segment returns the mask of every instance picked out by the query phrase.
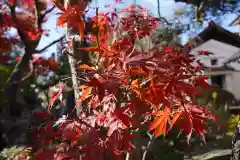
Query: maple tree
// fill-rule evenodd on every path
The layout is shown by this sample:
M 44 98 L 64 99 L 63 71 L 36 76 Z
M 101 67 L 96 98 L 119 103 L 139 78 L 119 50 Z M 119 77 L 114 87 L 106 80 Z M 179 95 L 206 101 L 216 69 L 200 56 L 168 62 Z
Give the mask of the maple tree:
M 91 42 L 92 46 L 83 48 L 76 48 L 80 51 L 93 52 L 99 57 L 96 63 L 88 64 L 79 64 L 77 67 L 78 73 L 77 78 L 81 79 L 77 87 L 80 91 L 80 95 L 77 99 L 75 107 L 68 117 L 64 117 L 55 122 L 51 113 L 52 108 L 58 99 L 62 101 L 62 94 L 64 90 L 65 84 L 58 84 L 51 91 L 48 112 L 34 112 L 35 115 L 44 119 L 46 123 L 31 131 L 34 136 L 32 143 L 35 159 L 74 159 L 93 160 L 97 159 L 102 160 L 115 158 L 118 159 L 125 159 L 126 154 L 130 154 L 135 148 L 132 141 L 138 133 L 138 131 L 143 129 L 147 124 L 149 132 L 155 137 L 162 135 L 166 136 L 175 125 L 179 130 L 187 135 L 187 142 L 195 131 L 204 141 L 204 134 L 207 130 L 207 120 L 216 120 L 216 117 L 207 110 L 207 107 L 195 104 L 194 99 L 199 94 L 197 87 L 204 87 L 208 86 L 206 79 L 202 74 L 202 65 L 182 46 L 154 46 L 143 50 L 137 46 L 136 41 L 140 41 L 144 38 L 151 35 L 158 26 L 160 20 L 148 14 L 147 10 L 138 5 L 132 5 L 124 9 L 119 14 L 116 10 L 106 13 L 99 13 L 98 8 L 96 10 L 96 15 L 86 22 L 83 16 L 87 5 L 87 1 L 82 1 L 85 3 L 70 3 L 66 6 L 55 0 L 55 4 L 61 11 L 57 24 L 60 26 L 65 25 L 76 28 L 81 39 L 87 38 Z M 40 58 L 32 58 L 43 31 L 41 25 L 43 21 L 42 14 L 40 12 L 33 12 L 31 6 L 35 1 L 35 7 L 39 8 L 40 1 L 25 0 L 23 4 L 30 8 L 29 11 L 33 15 L 32 20 L 38 22 L 36 26 L 31 23 L 24 25 L 28 27 L 18 28 L 17 26 L 31 21 L 21 21 L 16 16 L 15 8 L 18 4 L 15 0 L 11 0 L 9 5 L 11 10 L 10 19 L 14 19 L 13 23 L 7 23 L 8 27 L 17 27 L 18 33 L 25 45 L 25 54 L 20 58 L 16 67 L 21 70 L 16 70 L 10 78 L 9 83 L 11 84 L 20 81 L 24 71 L 32 67 L 27 62 L 23 63 L 24 58 L 28 62 L 36 62 L 38 65 L 50 67 L 53 71 L 59 69 L 54 61 Z M 70 116 L 77 108 L 81 108 L 80 112 L 75 116 Z M 86 35 L 87 23 L 92 25 Z M 12 47 L 6 46 L 3 51 L 9 50 Z M 117 31 L 118 37 L 113 36 Z M 47 3 L 42 2 L 42 5 Z
M 195 8 L 196 6 L 195 11 L 196 12 L 195 14 L 198 21 L 201 22 L 206 19 L 208 19 L 208 15 L 205 13 L 209 13 L 213 15 L 214 16 L 229 13 L 235 13 L 239 11 L 235 9 L 237 9 L 239 5 L 239 4 L 237 0 L 226 0 L 228 1 L 222 0 L 175 0 L 175 2 L 182 2 L 193 5 Z
M 43 74 L 39 72 L 39 68 L 44 68 L 44 70 L 51 70 L 56 71 L 58 68 L 57 63 L 52 59 L 45 59 L 36 55 L 43 52 L 54 44 L 63 39 L 64 37 L 54 41 L 45 47 L 37 51 L 37 46 L 44 35 L 46 36 L 48 35 L 47 30 L 43 29 L 43 24 L 46 20 L 47 16 L 55 7 L 49 9 L 47 6 L 47 0 L 41 0 L 37 1 L 29 0 L 11 0 L 7 1 L 1 1 L 0 6 L 1 11 L 0 14 L 0 23 L 1 21 L 0 30 L 0 63 L 7 66 L 14 61 L 18 62 L 17 63 L 10 77 L 8 78 L 7 85 L 5 88 L 5 93 L 8 100 L 10 114 L 13 116 L 19 116 L 21 113 L 18 106 L 17 97 L 20 95 L 16 95 L 21 88 L 21 83 L 34 75 L 39 75 Z M 15 45 L 19 45 L 23 46 L 23 55 L 12 56 L 11 53 L 13 50 Z M 17 31 L 17 36 L 10 36 L 10 32 L 14 30 Z
M 53 123 L 51 116 L 45 113 L 38 113 L 39 116 L 48 119 L 48 123 L 42 128 L 38 132 L 43 145 L 55 144 L 48 150 L 37 150 L 35 156 L 40 158 L 46 156 L 50 159 L 54 158 L 59 159 L 69 158 L 78 159 L 82 158 L 87 160 L 96 159 L 125 159 L 126 153 L 130 153 L 136 147 L 131 143 L 138 131 L 142 129 L 146 124 L 149 125 L 148 130 L 156 137 L 167 134 L 171 130 L 173 126 L 178 126 L 181 132 L 186 133 L 188 142 L 194 131 L 204 139 L 204 134 L 207 130 L 207 120 L 211 119 L 216 120 L 215 116 L 210 113 L 207 108 L 194 103 L 193 98 L 199 94 L 197 87 L 207 87 L 206 77 L 200 74 L 202 69 L 196 61 L 194 56 L 188 53 L 184 52 L 184 47 L 180 46 L 167 46 L 163 47 L 155 46 L 144 51 L 136 48 L 136 41 L 152 34 L 159 24 L 159 19 L 147 14 L 145 9 L 137 5 L 132 5 L 118 13 L 113 11 L 106 14 L 96 12 L 96 16 L 90 19 L 93 24 L 90 34 L 88 35 L 92 41 L 93 46 L 78 49 L 98 54 L 103 62 L 90 65 L 84 64 L 79 65 L 78 68 L 83 74 L 78 77 L 84 79 L 84 83 L 79 84 L 81 95 L 76 102 L 75 109 L 80 107 L 81 111 L 73 118 L 65 118 Z M 72 6 L 68 6 L 68 9 L 63 12 L 57 24 L 75 24 L 79 31 L 79 36 L 85 36 L 81 18 L 76 18 L 76 14 L 69 14 L 77 8 L 79 13 L 83 12 L 80 7 Z M 55 91 L 52 95 L 49 106 L 49 112 L 56 101 L 60 96 L 64 89 L 64 84 L 55 87 Z M 116 30 L 118 26 L 120 36 L 109 43 L 108 41 Z M 126 12 L 128 16 L 120 16 Z M 55 142 L 56 138 L 63 142 Z M 48 132 L 45 136 L 41 134 Z M 116 19 L 120 22 L 116 24 Z

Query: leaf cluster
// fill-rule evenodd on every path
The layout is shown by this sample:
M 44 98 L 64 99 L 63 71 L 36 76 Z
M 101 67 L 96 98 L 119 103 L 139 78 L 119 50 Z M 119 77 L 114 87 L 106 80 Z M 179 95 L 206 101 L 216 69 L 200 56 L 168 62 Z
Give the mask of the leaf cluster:
M 136 41 L 151 35 L 158 26 L 160 20 L 147 14 L 146 10 L 140 6 L 136 5 L 132 5 L 125 9 L 120 13 L 112 12 L 105 14 L 96 12 L 96 16 L 89 20 L 93 22 L 92 31 L 89 36 L 94 45 L 87 48 L 78 48 L 81 50 L 97 53 L 102 60 L 102 63 L 90 66 L 86 64 L 78 66 L 78 70 L 84 70 L 78 77 L 85 82 L 78 85 L 81 90 L 81 95 L 76 103 L 75 108 L 81 108 L 81 112 L 77 116 L 70 118 L 64 117 L 55 122 L 52 120 L 51 115 L 44 113 L 36 113 L 47 121 L 46 125 L 35 131 L 36 139 L 36 144 L 42 144 L 41 149 L 47 145 L 51 149 L 37 150 L 35 157 L 53 157 L 61 159 L 68 158 L 89 160 L 93 160 L 97 159 L 102 160 L 114 158 L 119 159 L 124 159 L 126 153 L 130 153 L 136 147 L 131 143 L 138 132 L 146 125 L 149 125 L 148 130 L 155 138 L 161 135 L 165 136 L 175 125 L 182 132 L 186 133 L 188 142 L 194 131 L 204 139 L 204 134 L 207 130 L 206 124 L 209 119 L 216 120 L 216 117 L 208 111 L 206 107 L 196 104 L 194 100 L 199 94 L 198 87 L 209 87 L 205 77 L 201 75 L 202 68 L 193 55 L 189 54 L 183 46 L 178 45 L 160 47 L 156 45 L 147 49 L 141 50 L 136 47 Z M 80 35 L 84 37 L 83 30 L 82 19 L 71 13 L 75 10 L 77 11 L 73 13 L 82 13 L 81 6 L 68 6 L 68 9 L 63 12 L 59 19 L 58 23 L 61 24 L 75 25 L 79 30 Z M 65 85 L 61 84 L 54 87 L 49 105 L 49 112 L 58 99 L 62 100 L 62 95 Z M 116 31 L 120 37 L 112 38 L 112 35 L 116 35 Z M 125 12 L 127 16 L 122 16 Z M 107 41 L 113 39 L 111 43 Z M 205 54 L 201 51 L 200 55 Z

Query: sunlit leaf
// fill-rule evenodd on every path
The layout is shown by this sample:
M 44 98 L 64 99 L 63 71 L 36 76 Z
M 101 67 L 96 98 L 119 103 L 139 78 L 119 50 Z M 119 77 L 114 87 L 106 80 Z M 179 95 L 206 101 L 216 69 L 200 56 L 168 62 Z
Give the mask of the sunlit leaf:
M 0 71 L 7 72 L 11 71 L 10 70 L 9 67 L 2 65 L 0 65 Z M 1 59 L 1 55 L 0 57 Z
M 171 115 L 170 111 L 168 107 L 166 107 L 165 110 L 161 111 L 158 111 L 156 114 L 156 119 L 149 125 L 148 130 L 150 131 L 155 130 L 154 133 L 155 136 L 160 136 L 158 135 L 163 134 L 165 137 L 167 130 L 167 126 L 170 122 L 170 115 Z
M 91 67 L 86 64 L 81 64 L 83 65 L 78 66 L 78 69 L 91 71 L 97 70 L 93 67 Z
M 59 83 L 59 84 L 51 88 L 50 87 L 49 94 L 50 98 L 48 110 L 50 111 L 56 100 L 59 99 L 61 102 L 62 100 L 62 94 L 64 90 L 65 85 L 61 83 Z
M 81 50 L 87 51 L 90 52 L 101 52 L 102 51 L 99 47 L 95 46 L 91 47 L 83 48 L 78 48 Z

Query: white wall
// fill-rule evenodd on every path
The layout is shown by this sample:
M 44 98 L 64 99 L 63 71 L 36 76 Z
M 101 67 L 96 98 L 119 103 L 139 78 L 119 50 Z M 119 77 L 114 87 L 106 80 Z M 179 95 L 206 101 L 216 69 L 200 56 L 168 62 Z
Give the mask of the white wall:
M 195 48 L 191 51 L 191 54 L 196 55 L 198 59 L 203 64 L 208 67 L 214 67 L 214 66 L 211 65 L 211 59 L 215 59 L 216 58 L 218 59 L 218 63 L 215 67 L 219 67 L 223 66 L 225 61 L 236 53 L 240 52 L 240 48 L 233 46 L 214 40 L 210 40 Z M 209 76 L 216 75 L 225 75 L 225 80 L 224 89 L 234 94 L 235 98 L 240 99 L 240 64 L 238 63 L 231 63 L 227 65 L 233 68 L 238 71 L 223 71 L 207 72 L 206 70 L 204 74 Z M 197 56 L 198 55 L 197 51 L 201 51 L 200 50 L 208 51 L 214 54 L 215 55 L 205 56 Z
M 191 51 L 191 54 L 196 55 L 198 55 L 197 51 L 203 50 L 204 51 L 208 51 L 214 54 L 215 55 L 203 56 L 197 56 L 200 61 L 205 65 L 208 67 L 212 66 L 211 65 L 211 59 L 213 59 L 217 58 L 219 63 L 216 67 L 222 66 L 225 61 L 236 53 L 240 51 L 240 48 L 223 43 L 212 39 L 202 44 L 195 48 Z M 240 65 L 235 65 L 236 67 L 238 66 L 240 70 Z
M 231 86 L 232 88 L 232 92 L 238 100 L 239 98 L 240 100 L 240 72 L 234 72 L 234 74 L 232 76 Z

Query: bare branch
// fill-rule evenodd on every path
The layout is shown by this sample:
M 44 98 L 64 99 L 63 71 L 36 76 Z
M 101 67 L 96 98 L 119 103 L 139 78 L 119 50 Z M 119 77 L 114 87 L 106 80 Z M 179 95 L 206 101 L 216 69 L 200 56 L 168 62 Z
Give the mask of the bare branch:
M 160 8 L 160 0 L 157 0 L 158 13 L 158 16 L 161 17 Z
M 146 160 L 146 158 L 147 154 L 151 147 L 151 146 L 153 143 L 155 139 L 155 137 L 151 135 L 151 134 L 147 132 L 148 138 L 149 136 L 149 141 L 146 147 L 142 157 L 142 160 Z
M 165 18 L 161 16 L 160 9 L 160 0 L 157 0 L 158 14 L 158 18 L 163 21 L 165 22 L 163 23 L 166 23 L 167 25 L 171 25 L 174 23 L 167 22 L 169 21 Z
M 34 0 L 35 11 L 36 21 L 36 26 L 39 30 L 41 28 L 42 20 L 43 20 L 41 16 L 40 8 L 39 1 L 38 0 Z
M 45 12 L 42 16 L 43 20 L 44 19 L 46 15 L 53 11 L 56 7 L 57 6 L 53 6 L 53 7 L 49 9 L 46 11 Z
M 43 13 L 42 12 L 40 6 L 39 0 L 34 0 L 35 8 L 36 23 L 36 26 L 40 29 L 46 15 L 53 11 L 56 7 L 54 6 L 49 9 Z
M 66 48 L 64 48 L 62 52 L 62 55 L 67 55 L 72 56 L 72 57 L 77 59 L 78 57 L 74 55 L 73 54 L 68 52 Z M 80 60 L 80 62 L 81 62 L 81 61 Z M 78 64 L 78 63 L 77 62 L 77 64 Z
M 31 60 L 29 65 L 30 69 L 30 72 L 24 77 L 19 81 L 22 82 L 28 79 L 33 76 L 34 70 L 33 63 Z
M 64 36 L 63 36 L 58 39 L 53 41 L 49 44 L 43 48 L 39 50 L 36 50 L 35 53 L 42 53 L 43 52 L 53 45 L 61 41 L 66 37 Z
M 11 4 L 9 8 L 10 8 L 11 14 L 12 19 L 16 26 L 16 31 L 17 29 L 18 34 L 23 42 L 23 43 L 26 47 L 27 43 L 27 41 L 28 41 L 24 33 L 21 29 L 21 27 L 19 27 L 18 21 L 16 15 L 16 6 L 14 2 L 14 5 L 11 6 Z

